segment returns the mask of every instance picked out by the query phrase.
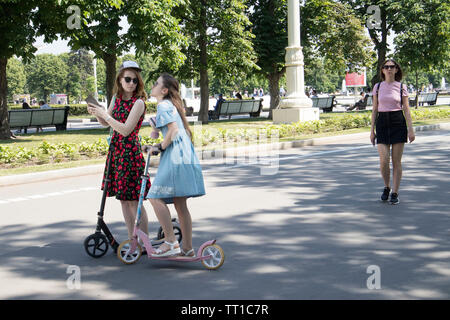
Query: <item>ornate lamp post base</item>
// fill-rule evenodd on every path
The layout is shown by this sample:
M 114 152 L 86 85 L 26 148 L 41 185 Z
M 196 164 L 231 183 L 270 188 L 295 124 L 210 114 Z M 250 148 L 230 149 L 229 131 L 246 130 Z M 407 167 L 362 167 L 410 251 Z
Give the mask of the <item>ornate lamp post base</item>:
M 319 108 L 287 108 L 285 109 L 273 109 L 273 123 L 278 124 L 282 123 L 286 124 L 294 122 L 319 120 Z
M 304 66 L 302 48 L 303 47 L 294 45 L 286 48 L 286 70 L 287 96 L 286 98 L 282 99 L 279 109 L 274 109 L 272 114 L 274 123 L 289 123 L 303 121 L 319 120 L 319 108 L 312 108 L 312 100 L 305 95 L 304 88 Z

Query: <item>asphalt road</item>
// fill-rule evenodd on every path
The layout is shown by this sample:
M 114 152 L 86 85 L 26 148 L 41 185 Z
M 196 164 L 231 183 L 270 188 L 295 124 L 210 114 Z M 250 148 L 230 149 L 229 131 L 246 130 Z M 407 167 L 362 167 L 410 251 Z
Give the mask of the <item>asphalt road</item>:
M 101 259 L 94 259 L 85 254 L 83 240 L 94 231 L 101 195 L 99 188 L 101 175 L 96 174 L 0 188 L 0 243 L 0 299 L 259 299 L 450 299 L 450 163 L 450 130 L 417 132 L 417 141 L 405 146 L 403 161 L 404 174 L 399 195 L 401 204 L 394 206 L 378 201 L 383 186 L 378 167 L 377 150 L 363 140 L 337 142 L 325 145 L 285 150 L 269 155 L 274 164 L 270 171 L 262 159 L 241 159 L 237 162 L 205 162 L 203 166 L 207 196 L 188 200 L 194 223 L 194 246 L 198 247 L 205 240 L 216 238 L 225 251 L 226 259 L 224 265 L 216 271 L 208 271 L 199 263 L 183 263 L 148 260 L 143 256 L 135 265 L 125 265 L 110 251 Z M 118 200 L 108 199 L 104 218 L 119 241 L 126 239 L 126 231 Z M 69 265 L 80 269 L 80 289 L 67 284 L 73 272 Z M 150 233 L 154 236 L 158 225 L 147 201 L 145 205 L 151 217 Z

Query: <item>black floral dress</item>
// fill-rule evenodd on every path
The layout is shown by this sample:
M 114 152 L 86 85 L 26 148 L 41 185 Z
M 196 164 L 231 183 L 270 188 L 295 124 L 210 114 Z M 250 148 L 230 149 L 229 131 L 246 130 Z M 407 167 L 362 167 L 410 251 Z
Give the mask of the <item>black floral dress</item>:
M 141 176 L 144 172 L 145 166 L 145 160 L 142 152 L 138 134 L 144 118 L 145 112 L 139 120 L 132 132 L 126 137 L 115 131 L 114 131 L 110 142 L 111 166 L 109 174 L 110 181 L 107 192 L 108 197 L 114 196 L 120 200 L 138 200 L 141 187 Z M 122 100 L 122 97 L 116 98 L 112 113 L 112 117 L 119 122 L 125 123 L 137 98 L 133 96 L 130 100 Z M 148 180 L 146 187 L 145 196 L 146 196 L 151 184 Z M 104 179 L 106 174 L 106 165 L 105 166 Z M 104 188 L 104 181 L 102 184 L 102 191 Z M 107 158 L 106 164 L 109 163 Z

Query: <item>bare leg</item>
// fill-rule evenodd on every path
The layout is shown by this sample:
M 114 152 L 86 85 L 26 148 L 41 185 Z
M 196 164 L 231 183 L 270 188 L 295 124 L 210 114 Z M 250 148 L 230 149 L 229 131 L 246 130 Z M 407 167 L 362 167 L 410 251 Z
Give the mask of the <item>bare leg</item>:
M 173 243 L 177 240 L 173 231 L 173 225 L 171 219 L 170 211 L 166 204 L 163 200 L 150 198 L 149 200 L 154 210 L 156 215 L 165 235 L 165 241 Z M 163 243 L 160 247 L 161 251 L 165 251 L 170 249 L 167 244 Z
M 392 146 L 392 151 L 393 173 L 393 189 L 392 189 L 394 193 L 398 193 L 398 188 L 399 190 L 400 183 L 402 176 L 402 166 L 401 161 L 404 148 L 404 143 L 397 143 Z
M 138 201 L 127 201 L 121 200 L 122 211 L 125 221 L 127 227 L 128 235 L 128 239 L 132 239 L 133 235 L 136 216 L 138 204 Z M 139 229 L 148 235 L 148 217 L 145 209 L 142 205 L 141 210 L 141 219 Z
M 192 221 L 190 213 L 187 206 L 187 197 L 181 197 L 179 198 L 174 198 L 174 202 L 175 208 L 177 212 L 180 223 L 181 230 L 183 239 L 182 241 L 183 245 L 183 250 L 186 252 L 192 249 Z
M 385 187 L 390 187 L 390 165 L 389 167 L 390 159 L 390 145 L 381 144 L 377 144 L 379 156 L 380 158 L 380 169 L 382 177 L 384 181 Z

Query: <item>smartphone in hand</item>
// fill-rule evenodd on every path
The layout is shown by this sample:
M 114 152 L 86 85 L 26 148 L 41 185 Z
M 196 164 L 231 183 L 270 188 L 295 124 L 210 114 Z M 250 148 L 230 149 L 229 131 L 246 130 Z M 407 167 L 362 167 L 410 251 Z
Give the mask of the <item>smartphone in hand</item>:
M 96 107 L 103 108 L 104 110 L 104 108 L 90 93 L 86 99 L 86 102 L 89 104 L 94 105 Z

